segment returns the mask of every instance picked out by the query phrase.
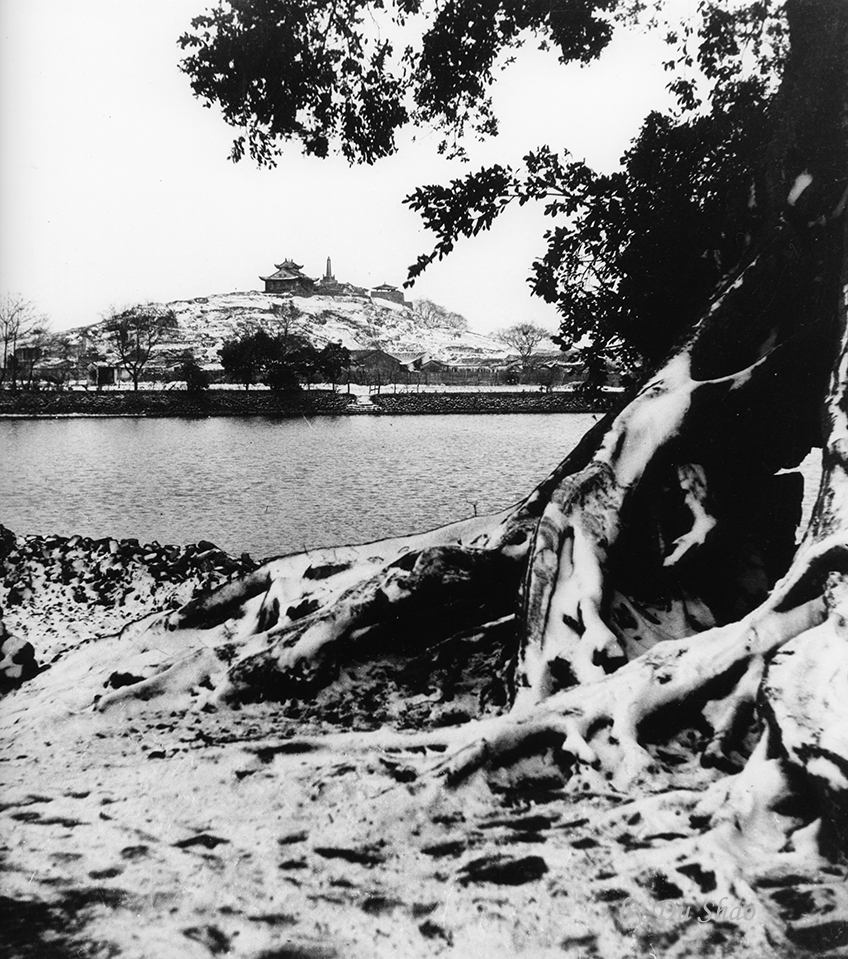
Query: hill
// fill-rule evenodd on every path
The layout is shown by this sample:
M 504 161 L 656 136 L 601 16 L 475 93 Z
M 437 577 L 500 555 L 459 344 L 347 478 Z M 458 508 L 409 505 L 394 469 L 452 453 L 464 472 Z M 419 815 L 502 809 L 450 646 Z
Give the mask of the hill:
M 447 363 L 488 363 L 506 360 L 512 354 L 511 349 L 493 337 L 463 329 L 448 318 L 441 326 L 438 317 L 424 321 L 410 306 L 359 294 L 298 296 L 289 294 L 275 295 L 252 291 L 227 293 L 176 301 L 166 305 L 176 316 L 176 326 L 155 349 L 151 367 L 167 367 L 176 364 L 187 351 L 191 351 L 203 366 L 220 366 L 218 351 L 225 340 L 248 328 L 262 327 L 271 331 L 283 328 L 305 335 L 318 349 L 330 342 L 339 343 L 351 350 L 379 348 L 405 360 L 424 354 Z M 118 363 L 115 351 L 106 333 L 104 321 L 60 334 L 66 349 L 79 353 L 88 349 L 102 354 L 108 362 Z M 543 348 L 554 349 L 553 343 L 542 344 Z

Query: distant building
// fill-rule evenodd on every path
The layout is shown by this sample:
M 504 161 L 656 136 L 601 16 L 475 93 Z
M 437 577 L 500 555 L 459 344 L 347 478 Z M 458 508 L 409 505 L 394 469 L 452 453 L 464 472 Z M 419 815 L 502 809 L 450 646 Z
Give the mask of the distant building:
M 384 283 L 371 289 L 371 297 L 385 299 L 397 303 L 401 305 L 405 305 L 405 299 L 402 291 L 391 285 Z
M 302 265 L 296 264 L 293 260 L 287 259 L 283 263 L 275 264 L 276 272 L 268 276 L 259 277 L 265 284 L 265 292 L 274 294 L 287 293 L 304 296 L 309 296 L 314 292 L 315 282 L 302 273 Z
M 378 348 L 362 350 L 350 350 L 351 363 L 350 368 L 352 373 L 358 373 L 376 381 L 391 382 L 396 378 L 409 370 L 394 356 Z
M 423 373 L 445 373 L 455 368 L 443 361 L 437 359 L 431 358 L 422 363 L 418 368 Z
M 321 295 L 326 295 L 330 296 L 341 295 L 348 292 L 348 284 L 342 284 L 337 281 L 332 272 L 331 258 L 327 257 L 325 274 L 318 282 L 316 292 Z
M 399 352 L 394 354 L 398 361 L 407 369 L 412 372 L 420 370 L 422 364 L 430 359 L 430 353 L 417 351 L 415 352 Z
M 86 370 L 86 374 L 87 380 L 90 385 L 95 386 L 99 389 L 103 387 L 114 386 L 120 381 L 122 370 L 115 366 L 103 363 L 95 363 L 88 366 Z

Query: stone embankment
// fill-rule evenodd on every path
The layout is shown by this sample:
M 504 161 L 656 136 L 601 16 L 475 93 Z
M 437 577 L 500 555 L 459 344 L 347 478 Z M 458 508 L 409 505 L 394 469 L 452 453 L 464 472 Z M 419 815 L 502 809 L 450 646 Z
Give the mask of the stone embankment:
M 570 392 L 517 392 L 495 392 L 413 393 L 383 394 L 372 397 L 372 402 L 384 412 L 392 414 L 501 414 L 524 413 L 571 413 L 606 412 L 620 398 L 618 393 L 592 397 Z
M 327 390 L 312 390 L 293 393 L 279 393 L 267 390 L 213 390 L 198 392 L 179 390 L 99 391 L 75 391 L 56 392 L 0 391 L 0 415 L 39 416 L 78 415 L 168 417 L 242 416 L 253 415 L 292 417 L 304 415 L 336 415 L 342 413 L 354 398 L 344 393 Z
M 278 393 L 266 390 L 212 390 L 194 393 L 181 390 L 18 392 L 0 390 L 0 416 L 50 417 L 63 416 L 217 417 L 222 416 L 256 416 L 289 417 L 367 413 L 402 415 L 549 413 L 604 412 L 617 402 L 620 394 L 614 393 L 592 398 L 569 392 L 508 392 L 504 391 L 422 392 L 387 393 L 357 400 L 357 395 L 321 389 L 290 393 Z

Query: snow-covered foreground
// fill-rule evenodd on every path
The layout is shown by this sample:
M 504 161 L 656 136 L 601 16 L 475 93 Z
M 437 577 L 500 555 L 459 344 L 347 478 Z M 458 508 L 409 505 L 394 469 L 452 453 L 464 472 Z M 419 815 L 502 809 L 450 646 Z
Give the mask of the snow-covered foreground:
M 846 897 L 843 872 L 829 867 L 757 890 L 770 915 L 751 915 L 704 892 L 699 913 L 683 903 L 662 868 L 696 830 L 679 799 L 685 789 L 694 801 L 719 773 L 701 768 L 679 744 L 656 750 L 658 772 L 638 794 L 620 794 L 597 777 L 574 775 L 567 784 L 541 764 L 448 791 L 428 776 L 439 755 L 422 746 L 401 750 L 387 730 L 415 731 L 479 715 L 487 663 L 470 652 L 461 669 L 434 656 L 353 665 L 315 701 L 253 704 L 209 713 L 182 699 L 126 703 L 103 714 L 92 710 L 92 676 L 120 684 L 109 663 L 121 660 L 119 629 L 128 622 L 238 573 L 241 565 L 206 545 L 177 552 L 124 542 L 32 538 L 6 545 L 0 598 L 10 634 L 31 642 L 42 671 L 2 699 L 2 931 L 9 956 L 244 957 L 492 957 L 765 956 L 747 934 L 769 918 L 788 924 L 794 955 L 834 955 L 845 943 Z M 374 730 L 374 742 L 346 740 L 340 733 Z M 316 746 L 315 733 L 326 734 L 326 748 Z

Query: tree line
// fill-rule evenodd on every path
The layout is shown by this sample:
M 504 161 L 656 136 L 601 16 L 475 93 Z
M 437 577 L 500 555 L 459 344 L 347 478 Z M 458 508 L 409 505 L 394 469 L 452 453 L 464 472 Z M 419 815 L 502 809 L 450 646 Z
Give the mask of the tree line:
M 219 351 L 222 366 L 228 379 L 239 383 L 247 389 L 259 382 L 276 391 L 298 390 L 303 383 L 308 387 L 311 380 L 316 378 L 329 383 L 335 388 L 344 370 L 350 367 L 350 352 L 339 343 L 329 343 L 319 350 L 303 334 L 284 331 L 271 334 L 262 328 L 245 332 L 226 341 Z

